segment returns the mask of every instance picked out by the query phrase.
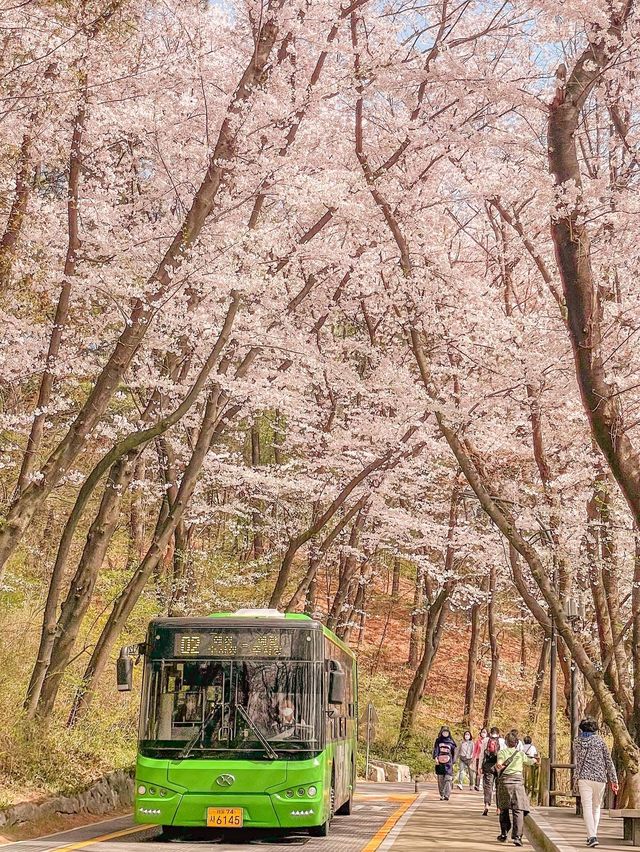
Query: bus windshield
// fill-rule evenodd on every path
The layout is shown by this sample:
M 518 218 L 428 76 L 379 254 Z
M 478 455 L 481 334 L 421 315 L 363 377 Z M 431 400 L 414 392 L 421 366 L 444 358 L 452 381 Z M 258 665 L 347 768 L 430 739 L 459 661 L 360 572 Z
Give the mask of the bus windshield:
M 189 758 L 210 757 L 257 757 L 287 756 L 320 751 L 322 726 L 318 711 L 321 705 L 321 667 L 318 663 L 283 660 L 152 660 L 148 664 L 141 730 L 140 752 L 146 756 L 178 758 L 187 746 Z

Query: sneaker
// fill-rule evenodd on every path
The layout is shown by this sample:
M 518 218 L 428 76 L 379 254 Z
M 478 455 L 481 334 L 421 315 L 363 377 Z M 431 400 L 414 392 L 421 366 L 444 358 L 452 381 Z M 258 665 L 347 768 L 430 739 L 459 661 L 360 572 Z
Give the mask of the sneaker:
M 598 846 L 599 844 L 597 837 L 593 836 L 595 837 L 588 838 L 587 841 L 587 847 L 592 848 Z
M 444 796 L 440 795 L 440 799 L 441 801 L 444 800 Z
M 521 847 L 523 846 L 523 842 L 521 838 L 519 837 L 517 837 L 513 839 L 514 846 Z
M 476 786 L 473 787 L 474 791 L 479 792 L 480 792 L 480 787 Z
M 456 787 L 460 790 L 462 791 L 463 790 L 463 786 L 460 784 L 456 784 Z
M 507 835 L 501 834 L 497 836 L 497 840 L 502 843 L 505 843 L 507 840 Z
M 486 806 L 483 811 L 482 816 L 488 816 L 488 809 Z
M 446 801 L 450 800 L 449 799 L 449 796 L 445 796 L 444 799 Z

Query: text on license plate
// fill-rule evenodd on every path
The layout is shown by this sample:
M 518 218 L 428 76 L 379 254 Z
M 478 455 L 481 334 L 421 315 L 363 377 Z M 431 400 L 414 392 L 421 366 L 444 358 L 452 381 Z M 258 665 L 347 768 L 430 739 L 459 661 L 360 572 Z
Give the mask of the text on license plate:
M 207 827 L 230 828 L 239 828 L 243 826 L 243 808 L 217 807 L 211 807 L 207 809 Z

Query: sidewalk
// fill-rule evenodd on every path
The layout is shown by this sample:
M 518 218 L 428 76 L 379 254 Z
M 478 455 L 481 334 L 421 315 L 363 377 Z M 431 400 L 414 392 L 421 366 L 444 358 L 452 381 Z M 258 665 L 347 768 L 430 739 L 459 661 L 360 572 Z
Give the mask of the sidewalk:
M 455 788 L 449 801 L 440 801 L 435 784 L 423 783 L 420 787 L 420 797 L 403 817 L 379 848 L 380 852 L 422 852 L 447 850 L 451 852 L 495 852 L 500 849 L 514 849 L 512 842 L 502 844 L 496 840 L 500 830 L 495 806 L 491 808 L 488 817 L 482 817 L 483 805 L 482 793 L 466 790 L 462 792 Z M 525 849 L 532 850 L 532 844 L 525 839 Z
M 586 848 L 586 833 L 582 818 L 577 816 L 572 808 L 536 808 L 527 820 L 529 824 L 527 834 L 538 842 L 539 848 L 545 852 L 572 852 Z M 621 852 L 632 848 L 630 841 L 623 841 L 623 822 L 621 818 L 609 818 L 607 810 L 603 810 L 598 835 L 599 849 Z

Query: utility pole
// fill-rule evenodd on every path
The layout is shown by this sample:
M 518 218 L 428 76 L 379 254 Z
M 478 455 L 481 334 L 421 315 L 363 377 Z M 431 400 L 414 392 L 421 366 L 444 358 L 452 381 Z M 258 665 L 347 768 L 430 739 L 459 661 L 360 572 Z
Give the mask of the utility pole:
M 549 774 L 549 791 L 555 790 L 555 770 L 554 766 L 557 761 L 557 751 L 556 746 L 557 734 L 557 637 L 555 619 L 551 615 L 550 644 L 549 693 L 549 715 L 548 738 Z M 549 806 L 555 806 L 555 796 L 549 795 Z

